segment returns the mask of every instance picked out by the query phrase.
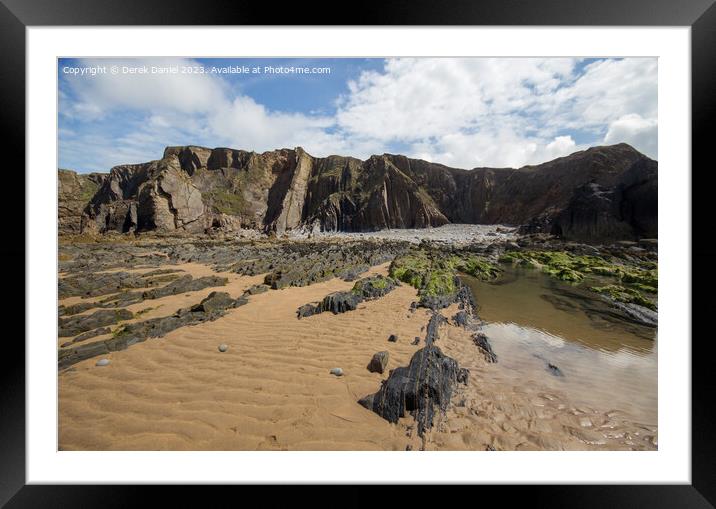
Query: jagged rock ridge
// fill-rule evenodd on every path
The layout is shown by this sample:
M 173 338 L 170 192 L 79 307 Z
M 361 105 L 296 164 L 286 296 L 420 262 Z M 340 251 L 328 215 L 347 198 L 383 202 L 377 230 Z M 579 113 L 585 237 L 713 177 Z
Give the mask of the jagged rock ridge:
M 299 147 L 260 153 L 224 148 L 168 147 L 159 161 L 113 167 L 109 174 L 83 175 L 60 169 L 60 233 L 152 231 L 180 231 L 200 232 L 210 228 L 235 229 L 248 228 L 281 233 L 289 230 L 364 231 L 392 228 L 420 228 L 455 223 L 525 225 L 526 231 L 543 231 L 581 240 L 627 239 L 657 236 L 657 164 L 627 144 L 591 148 L 539 165 L 520 168 L 479 168 L 464 170 L 397 155 L 372 156 L 366 161 L 343 156 L 313 157 Z

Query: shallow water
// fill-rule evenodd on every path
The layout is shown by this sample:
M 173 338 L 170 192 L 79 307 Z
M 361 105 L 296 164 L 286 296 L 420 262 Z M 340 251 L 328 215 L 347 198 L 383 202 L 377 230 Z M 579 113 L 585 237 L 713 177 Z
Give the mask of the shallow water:
M 557 281 L 537 270 L 505 267 L 505 273 L 496 283 L 483 282 L 465 275 L 464 279 L 476 296 L 479 317 L 487 322 L 483 329 L 497 355 L 499 369 L 516 382 L 537 383 L 565 393 L 576 403 L 604 411 L 617 410 L 625 412 L 640 422 L 657 424 L 657 329 L 633 323 L 618 314 L 600 297 L 577 287 Z

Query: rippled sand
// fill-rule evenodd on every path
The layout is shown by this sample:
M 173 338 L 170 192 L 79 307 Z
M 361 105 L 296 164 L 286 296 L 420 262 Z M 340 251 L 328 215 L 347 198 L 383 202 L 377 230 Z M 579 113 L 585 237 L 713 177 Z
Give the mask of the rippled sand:
M 298 320 L 295 311 L 301 304 L 319 300 L 330 292 L 350 289 L 353 284 L 336 279 L 306 287 L 271 291 L 249 297 L 249 303 L 214 321 L 184 328 L 106 356 L 112 361 L 109 366 L 95 367 L 96 358 L 86 360 L 59 374 L 59 449 L 68 450 L 349 450 L 462 449 L 655 449 L 656 424 L 636 424 L 623 409 L 585 408 L 556 391 L 528 379 L 516 379 L 498 364 L 487 364 L 464 329 L 444 325 L 437 345 L 471 372 L 468 386 L 459 388 L 445 417 L 422 442 L 413 430 L 413 419 L 408 416 L 394 426 L 356 403 L 358 399 L 377 390 L 384 375 L 369 372 L 366 367 L 373 353 L 386 349 L 390 354 L 389 369 L 407 364 L 414 352 L 425 344 L 410 345 L 415 336 L 423 337 L 429 314 L 424 308 L 410 314 L 409 307 L 417 292 L 404 284 L 380 300 L 361 304 L 357 310 L 339 315 L 326 313 Z M 214 289 L 208 289 L 137 304 L 128 308 L 133 311 L 153 307 L 138 319 L 167 315 L 200 300 Z M 219 288 L 235 297 L 250 286 L 261 282 L 263 277 L 241 277 L 231 273 L 229 285 Z M 212 274 L 211 269 L 197 264 L 173 266 L 198 276 Z M 346 375 L 338 379 L 328 373 L 332 367 L 341 367 Z M 387 264 L 371 269 L 371 273 L 387 274 Z M 399 335 L 398 343 L 387 342 L 390 333 Z M 225 342 L 230 348 L 221 354 L 216 347 Z M 449 318 L 456 309 L 442 310 Z M 70 298 L 60 304 L 74 303 Z

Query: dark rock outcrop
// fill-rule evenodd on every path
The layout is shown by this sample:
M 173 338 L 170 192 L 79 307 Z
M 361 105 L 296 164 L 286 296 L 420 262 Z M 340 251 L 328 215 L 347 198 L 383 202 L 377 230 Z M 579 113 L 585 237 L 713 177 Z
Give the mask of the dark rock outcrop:
M 594 182 L 587 183 L 577 188 L 566 208 L 554 217 L 549 225 L 550 233 L 573 240 L 586 241 L 655 237 L 658 233 L 657 174 L 657 162 L 646 159 L 639 159 L 629 169 L 618 177 L 615 185 L 608 186 Z
M 445 317 L 439 313 L 434 313 L 431 317 L 428 323 L 427 328 L 425 339 L 426 346 L 432 346 L 438 338 L 439 328 L 441 325 L 447 323 L 447 321 Z
M 358 280 L 351 291 L 346 291 L 334 292 L 324 297 L 320 303 L 312 304 L 311 303 L 300 306 L 297 311 L 297 317 L 302 318 L 329 311 L 335 314 L 343 313 L 357 309 L 359 303 L 369 300 L 373 300 L 381 297 L 393 290 L 396 286 L 395 280 L 378 275 Z
M 338 156 L 315 158 L 300 148 L 275 150 L 261 154 L 225 148 L 167 147 L 161 160 L 115 167 L 106 175 L 61 174 L 60 182 L 60 232 L 203 231 L 210 228 L 240 229 L 249 228 L 282 233 L 290 230 L 367 231 L 388 228 L 421 228 L 452 223 L 498 223 L 525 225 L 528 231 L 555 232 L 567 238 L 591 240 L 594 234 L 601 240 L 630 239 L 656 236 L 657 163 L 625 144 L 592 148 L 536 166 L 519 168 L 477 168 L 465 171 L 389 153 L 364 160 Z
M 203 312 L 209 314 L 216 314 L 227 309 L 235 307 L 244 303 L 236 299 L 231 298 L 227 292 L 217 292 L 212 292 L 198 304 L 191 307 L 191 312 Z
M 485 359 L 488 363 L 497 363 L 497 356 L 494 352 L 491 345 L 488 340 L 484 333 L 479 332 L 472 335 L 472 341 L 480 350 L 482 352 Z
M 59 337 L 73 336 L 87 331 L 133 318 L 133 313 L 123 308 L 118 310 L 100 310 L 88 315 L 78 315 L 67 318 L 59 319 Z
M 196 305 L 189 308 L 183 308 L 170 315 L 127 324 L 116 330 L 112 338 L 102 341 L 98 341 L 58 350 L 58 365 L 60 369 L 66 368 L 80 361 L 110 352 L 123 350 L 135 344 L 145 341 L 150 338 L 161 337 L 178 328 L 216 319 L 224 315 L 228 309 L 247 304 L 247 299 L 243 296 L 237 299 L 232 299 L 224 292 L 213 292 L 209 296 Z
M 96 329 L 85 332 L 80 334 L 70 341 L 61 344 L 62 348 L 68 347 L 76 343 L 82 342 L 100 335 L 109 334 L 112 330 L 108 327 L 102 327 Z
M 297 318 L 302 318 L 312 316 L 321 313 L 322 311 L 319 306 L 309 303 L 299 307 L 297 311 Z
M 191 275 L 187 274 L 177 279 L 162 287 L 148 290 L 141 295 L 145 299 L 156 299 L 171 295 L 177 295 L 177 294 L 200 290 L 206 288 L 226 285 L 228 281 L 226 277 L 212 276 L 207 276 L 195 279 Z
M 64 298 L 74 296 L 95 296 L 109 294 L 127 288 L 140 288 L 144 286 L 145 282 L 139 275 L 126 272 L 118 272 L 112 273 L 104 274 L 89 278 L 78 275 L 59 279 L 58 285 L 59 298 Z
M 416 419 L 418 434 L 422 437 L 426 431 L 432 428 L 436 409 L 445 413 L 457 383 L 468 384 L 469 372 L 466 368 L 460 368 L 456 360 L 445 355 L 435 344 L 437 340 L 440 326 L 447 322 L 446 318 L 439 313 L 434 313 L 428 323 L 425 338 L 426 346 L 415 352 L 407 367 L 400 367 L 390 371 L 389 377 L 382 381 L 379 391 L 360 399 L 358 403 L 392 423 L 396 423 L 399 419 L 409 413 Z
M 447 410 L 454 389 L 460 378 L 463 384 L 467 382 L 467 372 L 459 367 L 457 361 L 443 354 L 437 346 L 431 345 L 418 350 L 413 356 L 407 367 L 399 367 L 391 371 L 388 379 L 384 380 L 378 392 L 361 399 L 359 403 L 366 408 L 376 413 L 391 423 L 395 423 L 409 412 L 416 420 L 418 434 L 421 436 L 432 427 L 436 409 L 443 412 Z
M 382 374 L 387 366 L 389 358 L 389 352 L 385 351 L 381 351 L 374 354 L 371 359 L 367 367 L 368 371 Z
M 349 291 L 350 292 L 335 292 L 326 296 L 321 303 L 320 306 L 321 311 L 329 311 L 335 314 L 342 313 L 356 309 L 361 300 L 359 296 Z

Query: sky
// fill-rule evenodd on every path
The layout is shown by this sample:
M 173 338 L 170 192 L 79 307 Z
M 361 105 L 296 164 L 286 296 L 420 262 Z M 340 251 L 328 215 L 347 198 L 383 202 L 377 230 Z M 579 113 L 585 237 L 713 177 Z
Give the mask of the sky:
M 313 156 L 342 155 L 365 159 L 374 154 L 402 154 L 460 168 L 491 167 L 516 167 L 548 161 L 592 146 L 625 142 L 657 160 L 657 58 L 586 59 L 570 58 L 203 59 L 173 58 L 60 59 L 58 63 L 58 106 L 59 167 L 85 172 L 105 172 L 115 165 L 150 161 L 161 158 L 165 146 L 186 145 L 233 148 L 259 152 L 300 146 Z

